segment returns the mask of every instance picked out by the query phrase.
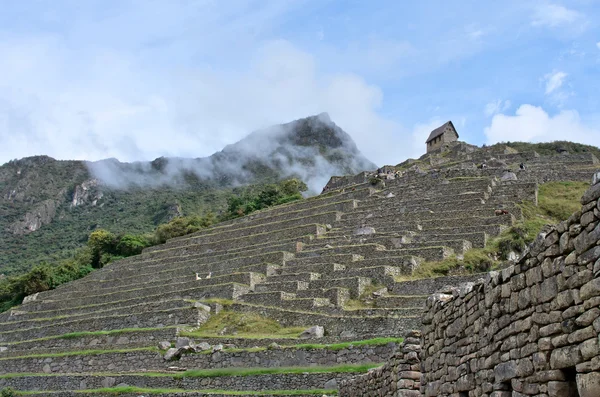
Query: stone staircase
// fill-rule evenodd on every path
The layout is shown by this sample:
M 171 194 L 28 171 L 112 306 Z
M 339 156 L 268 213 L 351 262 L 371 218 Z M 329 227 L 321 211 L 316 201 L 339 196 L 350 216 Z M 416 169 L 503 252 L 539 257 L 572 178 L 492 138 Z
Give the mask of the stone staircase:
M 488 240 L 523 217 L 517 203 L 536 200 L 537 184 L 562 172 L 569 178 L 577 178 L 579 167 L 594 166 L 594 160 L 581 157 L 544 167 L 543 158 L 530 153 L 502 157 L 508 163 L 526 158 L 531 174 L 519 174 L 518 180 L 502 181 L 504 169 L 469 169 L 446 167 L 434 172 L 407 172 L 402 176 L 373 186 L 367 174 L 335 180 L 331 188 L 319 196 L 261 211 L 144 250 L 143 254 L 114 262 L 84 278 L 28 298 L 23 305 L 0 315 L 0 388 L 10 386 L 23 391 L 44 391 L 44 395 L 108 395 L 112 392 L 138 396 L 150 391 L 163 395 L 220 395 L 247 391 L 253 395 L 321 395 L 334 392 L 337 384 L 387 360 L 398 346 L 397 336 L 420 326 L 420 317 L 426 297 L 446 286 L 477 279 L 479 275 L 398 282 L 398 277 L 408 277 L 425 261 L 438 261 L 485 245 Z M 208 342 L 209 348 L 183 354 L 179 360 L 169 361 L 158 347 L 159 342 L 179 343 L 184 332 L 196 329 L 222 310 L 258 314 L 274 320 L 284 327 L 324 326 L 324 338 L 236 337 L 232 335 L 196 337 L 194 343 Z M 366 297 L 373 303 L 366 307 L 355 304 Z M 495 216 L 495 209 L 507 209 L 508 215 Z M 232 369 L 250 371 L 242 376 Z M 221 369 L 220 373 L 203 371 Z

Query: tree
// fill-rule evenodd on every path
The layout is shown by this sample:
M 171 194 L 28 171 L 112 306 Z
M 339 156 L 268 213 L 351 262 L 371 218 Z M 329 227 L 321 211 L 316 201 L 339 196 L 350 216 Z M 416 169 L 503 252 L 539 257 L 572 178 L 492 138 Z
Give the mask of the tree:
M 91 263 L 94 268 L 100 268 L 106 263 L 102 258 L 108 254 L 113 253 L 115 248 L 116 236 L 112 233 L 103 229 L 98 229 L 90 234 L 87 244 L 91 251 Z
M 140 254 L 144 248 L 149 246 L 150 242 L 142 235 L 125 234 L 119 238 L 116 247 L 116 254 L 122 256 L 130 256 Z

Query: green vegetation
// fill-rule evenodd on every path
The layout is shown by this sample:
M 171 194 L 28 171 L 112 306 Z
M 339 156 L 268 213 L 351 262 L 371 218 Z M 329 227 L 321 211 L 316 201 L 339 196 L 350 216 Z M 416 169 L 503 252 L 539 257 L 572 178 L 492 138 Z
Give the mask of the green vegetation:
M 337 395 L 337 390 L 318 389 L 298 390 L 286 390 L 244 391 L 209 389 L 198 390 L 178 389 L 141 388 L 139 387 L 127 386 L 125 387 L 119 387 L 81 390 L 74 391 L 79 394 L 90 394 L 113 395 L 137 393 L 152 394 L 185 393 L 194 393 L 228 395 L 250 395 L 254 396 L 277 395 L 286 396 L 309 395 Z M 43 391 L 30 391 L 26 392 L 18 392 L 18 395 L 31 395 L 48 393 Z
M 0 397 L 13 397 L 17 396 L 17 392 L 13 389 L 9 387 L 5 388 L 3 388 L 0 392 Z
M 533 241 L 545 225 L 553 225 L 567 219 L 573 213 L 580 209 L 579 199 L 588 188 L 589 184 L 582 182 L 550 182 L 539 186 L 537 206 L 530 202 L 524 202 L 519 205 L 523 214 L 523 220 L 505 230 L 497 237 L 488 242 L 485 248 L 472 249 L 466 252 L 462 260 L 454 256 L 438 262 L 424 262 L 413 274 L 414 278 L 436 277 L 450 274 L 454 272 L 475 273 L 487 271 L 501 264 L 502 260 L 507 260 L 510 252 L 520 253 L 529 244 Z M 406 278 L 398 278 L 399 281 Z
M 541 143 L 511 142 L 502 142 L 494 145 L 491 147 L 500 147 L 507 146 L 514 149 L 519 152 L 524 152 L 535 151 L 541 155 L 556 155 L 562 151 L 566 151 L 572 154 L 591 153 L 600 158 L 600 149 L 594 146 L 565 141 L 553 141 L 555 142 Z
M 238 367 L 207 369 L 199 369 L 187 370 L 183 372 L 174 374 L 170 372 L 166 373 L 158 372 L 128 373 L 128 375 L 154 377 L 171 377 L 176 379 L 191 378 L 204 378 L 227 377 L 233 376 L 238 377 L 262 375 L 283 374 L 325 373 L 362 373 L 382 365 L 378 363 L 369 363 L 367 364 L 349 364 L 330 366 L 290 367 L 254 367 L 250 368 Z M 0 374 L 0 379 L 8 379 L 24 377 L 44 377 L 61 376 L 61 374 L 29 373 L 12 373 L 10 374 Z M 90 374 L 92 375 L 105 376 L 118 375 L 109 373 L 104 373 L 100 374 Z
M 100 331 L 87 331 L 75 332 L 59 335 L 48 336 L 46 337 L 29 340 L 10 343 L 12 345 L 17 345 L 21 343 L 34 342 L 38 341 L 42 341 L 54 339 L 73 339 L 85 337 L 101 336 L 112 335 L 116 335 L 128 333 L 133 332 L 147 332 L 172 328 L 178 328 L 175 326 L 168 326 L 170 327 L 152 328 L 126 328 L 114 330 Z
M 220 220 L 226 220 L 236 218 L 265 208 L 298 200 L 302 198 L 302 193 L 308 189 L 305 183 L 298 179 L 290 179 L 277 184 L 270 184 L 262 186 L 258 189 L 247 188 L 242 194 L 228 197 L 227 202 L 227 210 Z
M 238 367 L 222 368 L 199 370 L 188 370 L 182 373 L 174 375 L 169 375 L 177 378 L 203 378 L 227 376 L 250 376 L 259 375 L 282 374 L 322 373 L 358 373 L 365 372 L 380 365 L 381 364 L 356 364 L 350 365 L 303 367 L 264 367 L 248 368 Z
M 320 349 L 324 349 L 332 351 L 342 350 L 348 348 L 352 346 L 356 347 L 359 346 L 378 346 L 385 345 L 389 343 L 401 343 L 403 340 L 403 338 L 394 338 L 390 337 L 386 338 L 382 337 L 380 338 L 375 338 L 357 341 L 345 342 L 338 343 L 334 344 L 301 344 L 290 346 L 282 346 L 285 348 L 312 349 L 316 350 Z
M 301 192 L 306 191 L 306 185 L 298 179 L 289 179 L 278 183 L 237 188 L 233 190 L 237 194 L 232 194 L 227 197 L 228 206 L 226 211 L 217 217 L 211 211 L 203 215 L 179 216 L 164 224 L 158 226 L 152 233 L 138 234 L 116 234 L 101 228 L 92 231 L 87 239 L 86 246 L 75 251 L 72 257 L 54 264 L 43 262 L 35 266 L 25 274 L 0 279 L 0 312 L 5 311 L 14 306 L 20 304 L 25 296 L 53 289 L 64 283 L 78 279 L 88 274 L 94 269 L 100 268 L 115 260 L 141 253 L 144 248 L 163 243 L 168 239 L 189 234 L 210 226 L 217 222 L 238 217 L 263 208 L 297 200 L 302 198 Z
M 200 337 L 210 337 L 226 335 L 234 335 L 245 338 L 250 337 L 291 338 L 296 337 L 307 327 L 296 327 L 286 328 L 281 326 L 277 321 L 263 317 L 256 313 L 243 313 L 224 310 L 218 314 L 211 316 L 211 318 L 197 330 L 190 332 L 182 332 L 181 334 L 185 336 Z
M 158 352 L 158 349 L 154 347 L 141 347 L 139 348 L 119 349 L 107 350 L 97 349 L 93 350 L 89 350 L 69 351 L 57 353 L 48 353 L 32 354 L 20 356 L 15 356 L 0 358 L 0 361 L 6 360 L 10 360 L 16 358 L 53 358 L 58 357 L 81 356 L 98 355 L 103 354 L 120 353 L 124 353 L 142 351 L 154 351 Z

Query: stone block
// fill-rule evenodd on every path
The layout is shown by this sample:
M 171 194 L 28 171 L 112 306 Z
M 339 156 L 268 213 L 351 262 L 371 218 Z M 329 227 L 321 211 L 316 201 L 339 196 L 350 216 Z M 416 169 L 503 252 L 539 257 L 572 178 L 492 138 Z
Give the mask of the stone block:
M 580 397 L 596 397 L 600 396 L 600 372 L 593 372 L 585 374 L 578 374 L 576 378 L 578 392 Z M 596 185 L 600 187 L 600 184 Z
M 548 397 L 573 397 L 571 390 L 572 385 L 567 382 L 554 381 L 550 381 L 548 384 Z
M 510 362 L 505 362 L 497 365 L 494 369 L 495 382 L 505 382 L 510 380 L 516 377 L 517 373 L 517 361 L 508 361 Z
M 598 296 L 600 295 L 600 278 L 596 278 L 583 285 L 580 290 L 580 299 L 584 300 L 584 301 L 593 297 Z
M 558 348 L 551 352 L 551 356 L 550 363 L 552 369 L 560 369 L 574 366 L 582 362 L 583 358 L 580 351 L 578 346 L 565 346 L 567 347 Z

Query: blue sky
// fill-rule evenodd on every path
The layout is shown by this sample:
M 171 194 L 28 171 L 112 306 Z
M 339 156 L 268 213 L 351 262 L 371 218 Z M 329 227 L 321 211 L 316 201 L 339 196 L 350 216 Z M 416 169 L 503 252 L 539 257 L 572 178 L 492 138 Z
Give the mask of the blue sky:
M 364 154 L 378 164 L 394 163 L 423 154 L 427 133 L 448 119 L 454 122 L 463 140 L 477 144 L 511 140 L 543 141 L 563 139 L 600 144 L 600 1 L 588 0 L 559 1 L 342 1 L 326 0 L 130 1 L 126 0 L 46 1 L 5 1 L 0 14 L 0 163 L 29 155 L 45 154 L 62 159 L 99 159 L 113 156 L 125 161 L 152 159 L 159 156 L 205 157 L 259 128 L 326 111 L 334 121 L 351 134 Z

